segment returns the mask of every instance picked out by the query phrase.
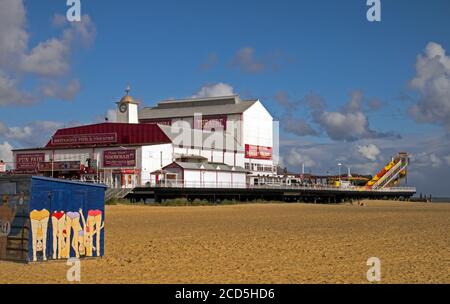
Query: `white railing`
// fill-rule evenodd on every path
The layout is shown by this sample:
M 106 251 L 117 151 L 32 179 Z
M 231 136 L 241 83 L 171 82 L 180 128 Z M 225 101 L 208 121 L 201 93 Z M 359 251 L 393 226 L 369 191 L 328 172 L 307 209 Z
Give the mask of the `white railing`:
M 208 182 L 176 181 L 165 181 L 167 182 L 162 181 L 162 182 L 157 184 L 153 183 L 152 182 L 151 187 L 162 188 L 216 188 L 220 189 L 235 188 L 247 188 L 247 184 L 243 183 L 220 182 Z
M 212 189 L 272 189 L 310 191 L 312 190 L 340 192 L 378 192 L 382 193 L 399 192 L 407 192 L 409 193 L 417 191 L 415 187 L 395 187 L 379 189 L 373 189 L 366 187 L 338 187 L 318 185 L 272 185 L 268 184 L 262 185 L 253 185 L 242 183 L 235 183 L 221 182 L 217 183 L 213 182 L 197 182 L 169 181 L 165 182 L 163 181 L 155 185 L 154 183 L 150 184 L 150 187 L 161 188 L 189 188 Z

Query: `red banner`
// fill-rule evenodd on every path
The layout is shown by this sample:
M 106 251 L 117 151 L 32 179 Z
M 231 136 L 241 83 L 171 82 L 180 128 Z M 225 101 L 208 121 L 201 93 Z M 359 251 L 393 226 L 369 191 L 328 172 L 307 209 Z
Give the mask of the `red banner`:
M 45 162 L 45 154 L 43 153 L 32 153 L 28 154 L 17 154 L 16 157 L 16 170 L 23 171 L 36 170 L 38 167 L 39 163 L 44 162 Z
M 52 137 L 52 144 L 57 146 L 78 145 L 106 144 L 117 143 L 117 133 L 105 133 L 103 134 L 92 134 L 70 135 L 60 135 Z
M 196 129 L 209 131 L 214 130 L 218 131 L 222 131 L 226 130 L 227 124 L 227 116 L 225 115 L 222 115 L 218 116 L 206 116 L 201 118 L 203 119 L 196 119 L 194 116 L 194 128 Z
M 41 163 L 38 165 L 38 169 L 40 172 L 61 171 L 80 171 L 81 169 L 81 165 L 80 161 L 62 161 L 60 162 L 45 162 Z
M 267 147 L 250 145 L 245 145 L 245 158 L 250 159 L 268 160 L 272 160 L 273 149 L 271 147 Z
M 104 151 L 103 158 L 103 167 L 135 167 L 136 165 L 136 151 L 134 150 L 113 150 L 109 151 Z

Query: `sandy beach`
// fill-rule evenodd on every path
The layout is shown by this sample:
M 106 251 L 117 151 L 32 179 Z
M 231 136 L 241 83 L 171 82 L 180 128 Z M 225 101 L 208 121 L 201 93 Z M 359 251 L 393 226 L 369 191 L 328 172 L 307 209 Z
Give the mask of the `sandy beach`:
M 431 204 L 370 201 L 363 207 L 343 205 L 270 204 L 209 207 L 160 207 L 138 206 L 107 206 L 105 257 L 97 260 L 82 260 L 81 265 L 81 283 L 368 283 L 366 277 L 368 257 L 378 257 L 382 262 L 382 283 L 450 283 L 450 204 Z M 0 283 L 67 283 L 66 272 L 69 268 L 64 261 L 27 265 L 0 261 Z

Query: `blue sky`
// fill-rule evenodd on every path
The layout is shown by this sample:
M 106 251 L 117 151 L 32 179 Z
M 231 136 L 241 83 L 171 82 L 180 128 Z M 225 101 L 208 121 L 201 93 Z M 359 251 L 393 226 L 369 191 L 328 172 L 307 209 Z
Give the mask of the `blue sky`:
M 308 162 L 315 172 L 330 171 L 339 155 L 328 155 L 326 151 L 342 151 L 342 158 L 351 166 L 374 173 L 393 154 L 404 148 L 411 149 L 419 166 L 413 170 L 412 177 L 423 191 L 444 195 L 450 194 L 443 183 L 430 183 L 422 168 L 433 167 L 431 176 L 450 177 L 450 151 L 448 141 L 447 115 L 430 116 L 424 124 L 417 117 L 407 111 L 429 93 L 425 88 L 413 90 L 409 82 L 417 77 L 416 62 L 431 41 L 445 49 L 450 50 L 450 1 L 424 1 L 382 0 L 382 23 L 369 23 L 366 18 L 366 0 L 330 1 L 146 1 L 104 1 L 82 0 L 82 15 L 89 15 L 90 29 L 95 29 L 87 43 L 76 35 L 70 42 L 70 53 L 63 58 L 70 68 L 56 75 L 43 75 L 43 71 L 28 73 L 0 62 L 0 70 L 16 81 L 16 90 L 33 94 L 36 88 L 51 83 L 65 88 L 69 82 L 78 84 L 69 95 L 49 94 L 24 106 L 14 102 L 0 102 L 0 121 L 9 132 L 0 133 L 0 144 L 7 142 L 14 147 L 46 141 L 33 134 L 35 128 L 43 136 L 60 124 L 95 122 L 123 95 L 123 88 L 129 83 L 132 88 L 132 95 L 142 100 L 145 105 L 152 105 L 161 99 L 187 97 L 196 94 L 202 87 L 224 82 L 243 97 L 258 97 L 276 117 L 284 122 L 289 115 L 294 123 L 288 132 L 282 124 L 282 154 L 286 165 L 298 171 L 300 163 Z M 26 14 L 23 29 L 28 35 L 27 45 L 23 52 L 30 52 L 38 45 L 53 38 L 60 39 L 71 24 L 55 24 L 55 15 L 65 15 L 67 8 L 64 1 L 23 1 Z M 344 138 L 330 134 L 325 116 L 313 112 L 307 105 L 310 95 L 321 96 L 326 104 L 321 112 L 349 114 L 341 109 L 356 91 L 362 93 L 361 108 L 353 113 L 362 113 L 369 123 L 367 130 L 353 138 Z M 299 118 L 316 131 L 312 136 L 291 132 Z M 359 148 L 376 146 L 375 155 L 364 155 Z M 310 151 L 311 147 L 320 147 L 329 161 Z M 27 126 L 33 130 L 14 136 L 12 131 L 24 131 Z M 444 111 L 450 106 L 444 91 Z M 372 101 L 378 101 L 379 107 L 369 107 Z M 37 126 L 36 121 L 55 123 Z M 427 139 L 438 145 L 431 149 Z

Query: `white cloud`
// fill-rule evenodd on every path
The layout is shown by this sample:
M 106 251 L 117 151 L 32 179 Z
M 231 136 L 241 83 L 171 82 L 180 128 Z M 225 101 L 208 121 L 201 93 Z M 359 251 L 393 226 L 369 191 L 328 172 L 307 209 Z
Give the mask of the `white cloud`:
M 60 76 L 66 74 L 69 70 L 69 63 L 67 58 L 70 52 L 69 46 L 62 41 L 53 38 L 43 42 L 39 43 L 31 52 L 29 55 L 24 55 L 21 65 L 21 69 L 26 72 L 38 74 L 44 76 Z
M 80 82 L 76 79 L 75 79 L 68 82 L 67 84 L 63 85 L 55 81 L 51 81 L 43 85 L 39 88 L 42 95 L 49 98 L 60 99 L 68 101 L 69 100 L 73 100 L 78 92 L 80 91 L 81 86 Z
M 240 70 L 241 72 L 253 74 L 260 73 L 269 70 L 276 71 L 282 66 L 287 63 L 291 63 L 294 61 L 283 52 L 279 50 L 272 51 L 268 53 L 263 56 L 257 56 L 254 47 L 243 47 L 237 51 L 231 61 L 231 66 Z
M 320 117 L 320 121 L 322 125 L 325 129 L 330 138 L 337 140 L 354 140 L 365 137 L 368 132 L 367 128 L 368 126 L 368 121 L 366 116 L 361 112 L 353 113 L 323 112 Z
M 70 77 L 71 57 L 72 52 L 80 46 L 88 46 L 94 41 L 96 34 L 95 25 L 87 14 L 83 16 L 81 22 L 68 23 L 64 21 L 62 16 L 55 16 L 53 22 L 55 26 L 63 27 L 60 37 L 51 37 L 38 43 L 34 46 L 29 46 L 29 35 L 26 28 L 26 9 L 23 0 L 1 0 L 0 5 L 0 106 L 11 105 L 26 105 L 49 98 L 68 100 L 72 99 L 78 92 L 80 88 L 78 80 L 66 81 Z M 37 83 L 37 87 L 31 88 L 30 91 L 24 91 L 21 87 L 21 83 L 28 81 L 32 83 Z
M 374 161 L 376 161 L 381 152 L 379 148 L 376 145 L 372 144 L 368 144 L 370 145 L 358 146 L 358 152 L 362 154 L 363 156 L 369 160 Z
M 108 109 L 103 115 L 97 115 L 95 118 L 95 123 L 103 123 L 108 122 L 112 123 L 117 122 L 117 109 L 113 108 L 112 109 Z
M 399 136 L 392 133 L 382 133 L 371 129 L 369 123 L 367 115 L 363 112 L 362 105 L 363 96 L 361 92 L 357 91 L 352 92 L 350 100 L 344 106 L 340 111 L 326 111 L 326 104 L 323 98 L 314 94 L 308 95 L 305 99 L 305 104 L 309 107 L 313 121 L 319 125 L 331 139 L 339 141 L 355 141 L 363 139 L 369 139 L 389 137 L 397 137 Z
M 305 119 L 288 115 L 285 115 L 282 119 L 283 123 L 282 124 L 284 130 L 290 133 L 294 134 L 298 136 L 313 136 L 318 135 L 318 132 L 314 129 L 312 127 Z
M 448 133 L 450 130 L 450 57 L 446 54 L 446 50 L 439 44 L 430 41 L 423 54 L 418 55 L 416 66 L 416 74 L 410 83 L 412 89 L 416 90 L 419 94 L 419 98 L 415 104 L 411 107 L 409 111 L 412 116 L 417 122 L 437 124 L 445 127 Z
M 25 52 L 28 42 L 28 34 L 25 29 L 26 21 L 26 15 L 25 8 L 22 1 L 18 0 L 2 0 L 0 3 L 0 66 L 10 66 L 16 64 L 20 59 L 20 55 Z
M 203 86 L 197 93 L 192 96 L 194 98 L 202 98 L 215 97 L 228 96 L 235 95 L 235 93 L 233 87 L 228 84 L 224 83 L 218 83 L 214 84 L 211 84 Z
M 372 144 L 368 144 L 370 145 L 358 146 L 358 151 L 366 158 L 372 161 L 376 161 L 381 152 L 379 148 L 376 145 Z
M 430 158 L 431 164 L 433 168 L 437 168 L 442 166 L 443 162 L 437 155 L 433 153 L 433 154 L 430 155 Z
M 80 44 L 85 47 L 89 46 L 93 43 L 95 39 L 97 34 L 96 27 L 89 15 L 83 15 L 80 22 L 69 22 L 69 27 L 64 30 L 61 40 L 68 44 L 72 44 L 72 47 L 76 47 Z
M 40 43 L 31 50 L 30 54 L 24 54 L 21 64 L 21 69 L 26 72 L 33 73 L 43 76 L 59 76 L 64 75 L 69 71 L 70 65 L 70 58 L 71 50 L 76 47 L 78 42 L 80 42 L 84 45 L 88 45 L 92 42 L 96 35 L 96 29 L 89 16 L 85 15 L 82 18 L 81 22 L 75 22 L 69 23 L 69 27 L 64 31 L 61 38 L 52 38 Z M 55 16 L 54 19 L 54 23 L 62 18 Z
M 301 101 L 291 99 L 288 93 L 284 91 L 278 91 L 273 98 L 279 106 L 280 105 L 283 113 L 280 119 L 283 123 L 282 126 L 285 131 L 290 133 L 301 137 L 306 136 L 312 136 L 319 135 L 319 132 L 316 131 L 305 118 L 298 116 L 296 112 L 301 105 Z
M 251 47 L 245 47 L 238 50 L 235 55 L 232 61 L 232 66 L 239 68 L 241 71 L 249 73 L 258 73 L 263 71 L 266 67 L 262 60 L 255 58 L 255 49 Z
M 316 162 L 314 161 L 309 153 L 309 151 L 306 151 L 300 148 L 295 149 L 294 147 L 294 149 L 290 149 L 287 154 L 283 157 L 283 163 L 294 170 L 295 171 L 299 172 L 299 167 L 300 169 L 303 165 L 306 167 L 311 168 L 316 166 Z
M 275 94 L 274 99 L 277 103 L 277 104 L 281 106 L 283 110 L 287 112 L 292 114 L 292 112 L 298 110 L 299 107 L 301 103 L 301 101 L 291 99 L 289 95 L 286 91 L 279 91 Z
M 68 21 L 66 16 L 59 14 L 55 14 L 53 17 L 52 22 L 53 26 L 58 27 L 62 27 L 66 25 Z
M 42 146 L 46 144 L 53 133 L 58 129 L 64 127 L 64 123 L 53 121 L 36 121 L 24 126 L 18 126 L 8 127 L 0 122 L 0 139 L 3 138 L 11 142 L 16 146 L 21 147 L 38 147 Z
M 34 100 L 30 93 L 22 91 L 17 88 L 18 84 L 17 79 L 12 78 L 5 74 L 0 68 L 0 106 L 11 105 L 11 104 L 20 105 L 25 105 L 32 104 Z
M 410 158 L 415 167 L 420 168 L 424 168 L 430 166 L 431 166 L 430 154 L 422 151 L 420 152 L 411 153 Z
M 26 126 L 22 128 L 18 127 L 11 127 L 5 135 L 6 138 L 11 139 L 18 140 L 22 140 L 32 135 L 32 129 L 28 126 Z
M 446 156 L 444 158 L 448 165 L 449 167 L 450 165 L 450 155 Z
M 0 144 L 0 160 L 3 160 L 8 166 L 8 163 L 11 164 L 13 160 L 12 149 L 14 148 L 7 142 L 2 143 L 4 144 Z
M 351 168 L 352 172 L 362 174 L 373 174 L 384 165 L 382 162 L 367 162 L 367 159 L 358 150 L 356 144 L 341 142 L 335 142 L 324 144 L 315 144 L 311 143 L 298 147 L 296 142 L 282 147 L 282 155 L 285 163 L 291 171 L 299 171 L 303 162 L 313 174 L 338 174 L 338 163 L 342 163 L 345 171 L 349 168 Z

